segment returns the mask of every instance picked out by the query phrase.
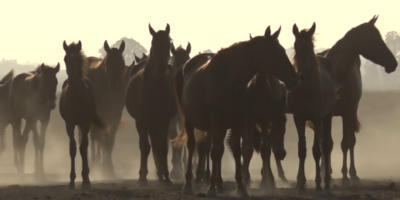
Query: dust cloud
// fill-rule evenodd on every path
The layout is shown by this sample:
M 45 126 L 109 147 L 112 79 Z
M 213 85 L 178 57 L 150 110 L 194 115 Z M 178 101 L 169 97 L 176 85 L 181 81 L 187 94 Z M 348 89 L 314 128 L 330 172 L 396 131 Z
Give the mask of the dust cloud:
M 355 149 L 356 167 L 360 179 L 400 179 L 400 158 L 398 152 L 400 152 L 400 134 L 398 134 L 400 127 L 398 116 L 400 116 L 400 93 L 390 92 L 364 92 L 359 107 L 359 118 L 362 125 L 361 132 L 356 134 L 357 141 Z M 68 182 L 70 169 L 69 140 L 65 130 L 65 124 L 60 115 L 57 107 L 52 113 L 50 122 L 46 136 L 46 142 L 44 156 L 44 168 L 49 182 Z M 133 119 L 124 111 L 123 119 L 124 123 L 117 134 L 113 156 L 114 169 L 118 179 L 133 179 L 137 181 L 140 163 L 140 153 L 138 141 L 138 136 Z M 297 134 L 291 115 L 287 115 L 288 119 L 285 139 L 286 157 L 282 163 L 287 179 L 292 182 L 296 180 L 298 166 L 297 145 Z M 0 156 L 0 185 L 21 184 L 17 175 L 14 165 L 11 126 L 6 129 L 6 149 Z M 342 137 L 342 125 L 341 118 L 334 116 L 332 134 L 334 142 L 332 158 L 333 179 L 341 179 L 342 155 L 340 144 Z M 27 174 L 26 180 L 21 183 L 38 184 L 33 181 L 34 163 L 34 150 L 31 133 L 26 149 L 25 170 Z M 307 180 L 314 180 L 315 170 L 312 154 L 313 133 L 310 128 L 306 130 L 307 144 L 306 173 Z M 231 154 L 226 147 L 222 167 L 224 180 L 234 180 L 234 162 Z M 250 167 L 252 180 L 260 180 L 261 159 L 259 154 L 255 153 Z M 148 160 L 149 168 L 148 179 L 156 179 L 154 162 L 151 153 Z M 81 182 L 81 158 L 78 150 L 76 158 L 76 181 Z M 90 175 L 91 181 L 102 181 L 101 175 L 92 170 Z M 273 156 L 271 161 L 275 179 L 279 181 Z M 78 134 L 76 129 L 76 140 L 78 140 Z M 173 168 L 170 162 L 169 169 Z M 171 160 L 171 152 L 168 159 Z

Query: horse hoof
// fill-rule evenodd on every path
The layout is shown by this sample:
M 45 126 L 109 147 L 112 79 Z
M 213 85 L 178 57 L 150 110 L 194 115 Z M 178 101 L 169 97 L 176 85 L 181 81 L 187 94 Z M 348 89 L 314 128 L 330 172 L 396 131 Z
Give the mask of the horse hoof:
M 182 190 L 182 195 L 194 195 L 194 193 L 191 187 L 189 186 L 184 186 L 184 188 Z
M 91 188 L 91 184 L 89 183 L 84 183 L 86 184 L 82 184 L 82 190 L 90 190 Z
M 248 193 L 247 193 L 246 189 L 237 189 L 236 194 L 236 196 L 240 198 L 244 198 L 248 197 Z
M 222 187 L 217 187 L 217 192 L 220 194 L 224 194 L 225 192 L 224 188 Z
M 75 189 L 75 184 L 74 183 L 70 183 L 69 185 L 69 189 L 73 189 L 71 190 Z
M 350 182 L 348 178 L 342 178 L 341 183 L 341 187 L 344 188 L 349 188 L 350 186 Z
M 170 174 L 170 178 L 174 180 L 182 180 L 184 176 L 183 173 L 184 172 L 179 170 L 173 169 Z
M 207 192 L 207 197 L 217 197 L 217 192 L 215 188 L 209 188 Z
M 288 183 L 288 181 L 285 176 L 282 176 L 280 177 L 281 179 L 284 183 Z
M 353 186 L 357 187 L 361 186 L 361 181 L 359 177 L 357 176 L 353 176 L 355 177 L 351 177 L 351 182 Z
M 139 179 L 138 181 L 138 185 L 141 187 L 147 186 L 148 182 L 147 183 L 147 179 Z
M 169 179 L 165 180 L 164 186 L 165 185 L 166 187 L 170 187 L 174 185 L 173 184 L 171 180 Z

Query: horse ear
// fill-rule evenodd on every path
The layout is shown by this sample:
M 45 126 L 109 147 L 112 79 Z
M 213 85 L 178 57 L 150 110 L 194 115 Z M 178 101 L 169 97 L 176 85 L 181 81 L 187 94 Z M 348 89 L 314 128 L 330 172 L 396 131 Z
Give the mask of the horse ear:
M 55 68 L 54 67 L 55 73 L 58 73 L 60 69 L 60 63 L 58 62 Z
M 295 37 L 297 37 L 297 36 L 299 33 L 298 26 L 297 28 L 296 22 L 293 26 L 293 27 L 292 31 Z
M 251 34 L 250 32 L 249 35 L 250 39 L 254 39 L 253 38 Z
M 119 51 L 122 53 L 124 52 L 125 46 L 125 41 L 124 43 L 123 39 L 120 45 Z
M 45 67 L 44 63 L 42 63 L 39 69 L 40 69 L 40 72 L 44 72 L 43 71 Z
M 152 27 L 151 26 L 149 22 L 149 30 L 151 35 L 154 36 L 156 33 Z
M 175 47 L 174 46 L 173 41 L 170 45 L 170 49 L 172 54 L 175 55 L 176 51 Z
M 379 15 L 378 16 L 374 15 L 373 17 L 369 22 L 369 24 L 374 25 L 377 20 L 377 19 Z
M 270 26 L 268 26 L 265 32 L 264 38 L 265 37 L 270 37 L 271 35 L 271 31 Z
M 170 32 L 170 26 L 167 22 L 166 30 L 165 30 L 169 36 Z
M 137 63 L 138 62 L 140 61 L 140 58 L 135 55 L 137 54 L 134 54 L 134 57 Z
M 315 32 L 316 28 L 316 26 L 315 21 L 310 29 L 309 28 L 308 34 L 311 36 L 313 36 Z
M 110 48 L 108 44 L 107 40 L 105 40 L 104 45 L 104 50 L 108 53 L 110 50 Z
M 66 52 L 68 48 L 68 47 L 65 40 L 64 40 L 63 44 L 63 48 Z
M 79 39 L 78 46 L 79 51 L 81 51 L 82 47 L 82 44 L 80 40 Z
M 191 45 L 189 41 L 186 49 L 186 51 L 189 55 L 191 51 Z
M 277 39 L 279 35 L 281 30 L 281 25 L 278 30 L 271 36 L 276 39 Z

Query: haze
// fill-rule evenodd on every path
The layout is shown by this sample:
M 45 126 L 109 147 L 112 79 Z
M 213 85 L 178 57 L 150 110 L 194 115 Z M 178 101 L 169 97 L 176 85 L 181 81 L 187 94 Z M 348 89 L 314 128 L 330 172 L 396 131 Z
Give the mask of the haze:
M 350 29 L 362 23 L 369 21 L 375 14 L 379 14 L 379 18 L 376 24 L 382 35 L 389 31 L 399 31 L 400 17 L 398 13 L 398 4 L 388 0 L 374 1 L 314 1 L 310 0 L 296 1 L 248 1 L 204 0 L 200 2 L 171 0 L 167 1 L 131 1 L 125 0 L 103 1 L 84 1 L 80 0 L 56 1 L 36 0 L 38 1 L 17 0 L 13 1 L 2 1 L 0 5 L 2 9 L 0 13 L 2 28 L 0 40 L 0 58 L 11 59 L 16 59 L 21 63 L 43 63 L 54 64 L 59 62 L 64 69 L 62 42 L 65 40 L 69 43 L 73 41 L 81 40 L 86 54 L 90 56 L 99 56 L 98 49 L 102 47 L 105 39 L 111 44 L 124 37 L 133 38 L 146 48 L 150 50 L 151 36 L 148 30 L 149 22 L 155 30 L 164 29 L 168 22 L 171 27 L 171 36 L 176 46 L 182 45 L 186 46 L 187 42 L 192 42 L 192 56 L 198 52 L 208 49 L 215 51 L 239 41 L 247 40 L 250 32 L 253 36 L 263 34 L 269 24 L 274 32 L 281 25 L 283 29 L 279 38 L 285 48 L 292 47 L 294 40 L 292 33 L 292 27 L 295 22 L 301 29 L 310 27 L 315 20 L 317 27 L 316 47 L 330 47 Z

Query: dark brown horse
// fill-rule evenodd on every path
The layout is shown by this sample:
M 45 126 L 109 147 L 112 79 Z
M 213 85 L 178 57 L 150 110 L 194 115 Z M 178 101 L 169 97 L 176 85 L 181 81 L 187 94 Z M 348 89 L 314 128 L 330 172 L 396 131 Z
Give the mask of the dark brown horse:
M 45 143 L 45 136 L 50 117 L 51 110 L 55 109 L 56 103 L 56 90 L 58 82 L 56 76 L 60 68 L 59 64 L 54 68 L 42 64 L 33 71 L 17 75 L 12 81 L 10 87 L 9 96 L 12 119 L 12 123 L 14 138 L 19 142 L 14 142 L 14 156 L 15 162 L 18 172 L 22 175 L 24 175 L 24 168 L 25 150 L 28 139 L 28 135 L 31 130 L 33 132 L 33 136 L 35 151 L 35 173 L 39 179 L 45 179 L 43 160 L 43 154 Z M 26 121 L 24 130 L 21 134 L 21 124 L 23 118 Z M 39 120 L 41 124 L 40 132 L 38 132 L 36 125 Z
M 60 107 L 60 113 L 66 124 L 66 130 L 70 140 L 70 149 L 71 167 L 69 187 L 73 189 L 75 186 L 75 180 L 76 176 L 75 169 L 76 143 L 74 136 L 74 130 L 76 126 L 78 126 L 81 134 L 81 143 L 79 148 L 82 159 L 82 189 L 88 189 L 91 187 L 89 176 L 88 153 L 87 152 L 89 143 L 88 134 L 92 123 L 98 127 L 102 128 L 106 128 L 102 120 L 97 114 L 92 86 L 89 80 L 84 76 L 85 72 L 83 67 L 87 61 L 82 49 L 82 45 L 81 41 L 67 45 L 65 41 L 63 43 L 63 47 L 66 53 L 64 59 L 68 76 L 68 79 L 63 84 L 59 107 Z
M 191 46 L 190 42 L 185 49 L 180 46 L 175 49 L 174 43 L 171 43 L 172 63 L 172 74 L 174 78 L 177 73 L 181 73 L 184 65 L 190 58 Z M 172 179 L 179 180 L 183 178 L 184 173 L 182 165 L 186 162 L 182 163 L 182 152 L 183 148 L 176 147 L 171 150 L 173 151 L 172 158 L 172 166 L 171 175 L 170 175 Z M 179 114 L 177 112 L 171 120 L 169 128 L 169 135 L 171 139 L 175 138 L 181 130 L 177 128 L 182 126 Z
M 11 111 L 9 101 L 9 88 L 10 84 L 13 79 L 14 75 L 14 70 L 10 70 L 10 72 L 3 77 L 0 81 L 0 153 L 2 153 L 5 149 L 6 144 L 5 143 L 5 135 L 6 127 L 12 122 Z M 17 139 L 18 138 L 14 138 L 14 145 L 16 145 Z
M 317 190 L 321 189 L 321 182 L 320 165 L 321 151 L 324 155 L 326 168 L 330 166 L 330 156 L 332 145 L 331 131 L 332 111 L 335 105 L 336 99 L 335 86 L 331 74 L 332 67 L 329 61 L 322 57 L 316 57 L 314 50 L 313 37 L 316 27 L 315 22 L 310 29 L 299 31 L 295 23 L 293 27 L 293 33 L 296 39 L 294 45 L 295 53 L 294 60 L 300 79 L 298 87 L 288 96 L 292 103 L 289 109 L 292 111 L 294 120 L 297 130 L 299 139 L 298 148 L 298 155 L 300 160 L 297 178 L 297 190 L 304 190 L 306 181 L 304 169 L 306 154 L 306 147 L 305 128 L 307 120 L 311 120 L 314 126 L 314 136 L 313 153 L 316 169 L 316 176 L 315 181 Z M 331 174 L 325 177 L 325 189 L 330 189 Z
M 245 184 L 249 186 L 250 176 L 249 169 L 250 161 L 253 155 L 253 148 L 256 152 L 260 152 L 263 160 L 263 167 L 261 171 L 262 177 L 262 186 L 273 188 L 275 187 L 274 178 L 263 168 L 270 166 L 270 160 L 271 149 L 274 155 L 277 166 L 279 176 L 282 180 L 287 181 L 284 175 L 283 169 L 280 161 L 284 159 L 286 155 L 286 152 L 284 148 L 284 140 L 286 120 L 285 111 L 285 90 L 284 85 L 280 84 L 278 79 L 268 74 L 257 73 L 255 77 L 249 82 L 247 90 L 247 118 L 248 134 L 243 139 L 243 173 Z M 262 145 L 268 142 L 271 142 L 270 149 L 265 149 L 268 145 Z M 260 127 L 260 131 L 256 127 Z
M 343 153 L 342 180 L 342 186 L 349 186 L 348 172 L 352 181 L 357 184 L 360 182 L 356 172 L 354 156 L 354 147 L 356 142 L 355 133 L 359 131 L 360 127 L 360 122 L 358 121 L 357 112 L 362 93 L 362 86 L 360 69 L 361 63 L 359 56 L 361 55 L 365 58 L 375 63 L 384 67 L 386 72 L 390 73 L 395 71 L 398 65 L 396 59 L 385 44 L 378 29 L 374 25 L 378 17 L 374 16 L 370 21 L 353 28 L 329 50 L 325 51 L 325 57 L 333 64 L 333 78 L 337 87 L 339 87 L 338 92 L 339 99 L 337 101 L 333 114 L 335 116 L 341 116 L 343 124 L 343 138 L 341 144 L 341 148 Z M 349 172 L 347 166 L 347 154 L 350 149 L 350 167 Z
M 136 64 L 137 64 L 143 60 L 147 59 L 149 57 L 144 53 L 142 53 L 142 57 L 140 59 L 135 53 L 134 55 L 134 59 L 135 57 Z M 131 63 L 134 64 L 135 62 Z
M 140 139 L 141 160 L 139 184 L 143 185 L 147 184 L 147 176 L 148 172 L 147 165 L 148 156 L 150 152 L 150 144 L 148 138 L 150 137 L 153 154 L 159 181 L 163 181 L 167 184 L 172 184 L 169 176 L 167 156 L 168 154 L 168 130 L 170 122 L 176 111 L 176 106 L 172 89 L 172 68 L 168 63 L 170 56 L 170 47 L 171 39 L 169 35 L 170 31 L 170 27 L 168 23 L 166 29 L 155 32 L 149 23 L 149 31 L 153 38 L 151 43 L 152 45 L 148 59 L 141 62 L 146 62 L 142 68 L 133 75 L 129 81 L 126 93 L 126 107 L 129 113 L 136 121 L 136 126 Z
M 93 87 L 93 91 L 96 107 L 96 111 L 110 129 L 102 130 L 95 126 L 91 125 L 91 141 L 93 141 L 91 146 L 93 159 L 94 164 L 100 162 L 100 156 L 99 153 L 102 148 L 102 162 L 105 176 L 111 178 L 115 178 L 112 161 L 112 152 L 116 135 L 122 116 L 122 112 L 125 105 L 124 102 L 124 97 L 127 83 L 129 79 L 128 68 L 125 64 L 123 53 L 125 47 L 125 43 L 123 40 L 119 48 L 110 48 L 106 40 L 104 43 L 104 48 L 107 54 L 103 60 L 98 65 L 93 67 L 88 71 L 87 76 Z M 96 152 L 96 147 L 98 148 Z
M 225 49 L 220 50 L 208 63 L 198 68 L 185 65 L 183 81 L 184 79 L 184 84 L 177 84 L 177 95 L 180 100 L 185 120 L 185 126 L 188 136 L 188 148 L 189 152 L 188 161 L 188 168 L 186 174 L 186 181 L 183 190 L 183 194 L 192 193 L 191 181 L 192 177 L 192 159 L 195 147 L 194 127 L 207 132 L 212 139 L 213 144 L 211 154 L 212 162 L 212 172 L 210 184 L 208 191 L 208 195 L 216 195 L 216 186 L 222 189 L 222 181 L 219 177 L 221 172 L 221 161 L 224 150 L 224 139 L 228 128 L 232 130 L 231 137 L 235 138 L 231 144 L 232 150 L 235 160 L 236 171 L 235 178 L 238 184 L 237 194 L 244 196 L 248 194 L 242 182 L 241 169 L 241 161 L 240 138 L 245 130 L 245 113 L 246 91 L 247 85 L 257 72 L 268 73 L 274 75 L 286 83 L 288 88 L 293 89 L 297 83 L 296 74 L 283 48 L 279 43 L 277 39 L 280 29 L 272 35 L 269 26 L 265 32 L 264 36 L 256 37 L 248 41 L 237 43 Z M 178 91 L 182 91 L 181 95 Z

